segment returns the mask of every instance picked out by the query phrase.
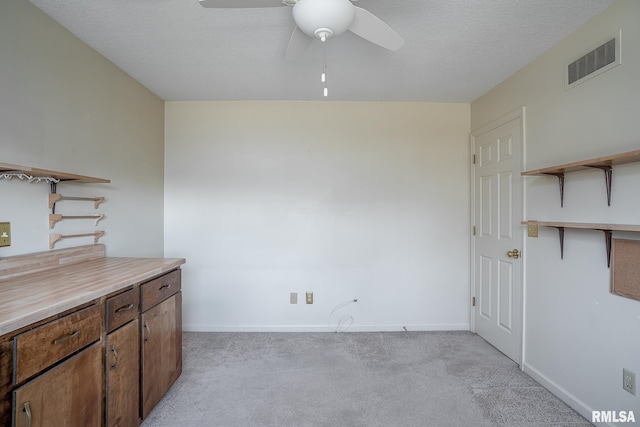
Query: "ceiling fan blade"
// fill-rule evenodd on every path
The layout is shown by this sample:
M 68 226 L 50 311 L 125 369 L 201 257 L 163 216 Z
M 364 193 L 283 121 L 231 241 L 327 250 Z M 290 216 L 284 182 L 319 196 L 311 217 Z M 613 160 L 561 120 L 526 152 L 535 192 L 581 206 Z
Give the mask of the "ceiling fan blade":
M 287 48 L 285 59 L 290 60 L 295 59 L 301 56 L 306 50 L 313 40 L 309 37 L 301 30 L 296 26 L 290 38 Z
M 354 6 L 355 10 L 355 17 L 348 30 L 373 43 L 393 51 L 398 50 L 404 43 L 403 38 L 394 30 L 384 22 L 368 11 L 359 7 Z
M 274 7 L 285 6 L 281 0 L 199 0 L 201 6 L 207 8 L 257 8 Z

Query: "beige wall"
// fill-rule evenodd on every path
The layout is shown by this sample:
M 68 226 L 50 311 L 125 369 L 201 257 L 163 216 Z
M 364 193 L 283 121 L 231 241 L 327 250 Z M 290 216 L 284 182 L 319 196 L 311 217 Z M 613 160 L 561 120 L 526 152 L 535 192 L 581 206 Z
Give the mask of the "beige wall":
M 328 316 L 334 306 L 355 297 L 358 301 L 338 313 L 354 315 L 353 330 L 469 329 L 468 247 L 469 235 L 469 104 L 298 102 L 166 102 L 165 255 L 187 257 L 190 267 L 183 275 L 189 286 L 184 289 L 184 326 L 191 330 L 328 330 Z M 314 291 L 314 305 L 303 304 L 303 293 Z M 298 292 L 300 304 L 289 305 L 289 292 Z
M 518 107 L 526 106 L 526 169 L 533 169 L 611 154 L 640 149 L 640 25 L 640 1 L 620 0 L 610 8 L 471 105 L 473 130 Z M 541 229 L 539 239 L 525 239 L 524 260 L 526 266 L 525 317 L 525 370 L 591 419 L 591 410 L 637 411 L 640 406 L 640 395 L 634 396 L 622 390 L 622 369 L 627 368 L 640 374 L 640 302 L 609 294 L 610 271 L 607 267 L 603 232 L 566 230 L 564 260 L 560 260 L 558 234 L 555 229 Z M 566 175 L 564 208 L 560 208 L 557 179 L 550 177 L 529 177 L 525 179 L 526 201 L 525 218 L 536 220 L 638 224 L 640 167 L 639 163 L 614 168 L 612 206 L 607 206 L 603 172 L 596 170 Z M 566 62 L 596 47 L 621 29 L 622 33 L 622 64 L 567 91 L 564 86 L 564 69 Z M 614 237 L 640 238 L 638 234 L 614 234 Z
M 27 1 L 17 0 L 2 0 L 0 4 L 0 162 L 43 168 L 111 179 L 110 185 L 85 185 L 59 184 L 58 192 L 74 195 L 106 196 L 107 201 L 98 211 L 107 215 L 98 228 L 107 231 L 100 243 L 106 243 L 108 255 L 132 255 L 163 256 L 163 140 L 164 102 L 157 97 Z M 0 248 L 0 257 L 48 249 L 47 199 L 48 185 L 14 181 L 0 181 L 0 221 L 11 221 L 14 244 L 8 248 Z M 67 220 L 59 223 L 54 231 L 60 233 L 80 233 L 94 230 L 93 222 L 85 220 Z M 58 213 L 87 215 L 95 212 L 89 203 L 66 202 L 58 205 Z M 92 243 L 91 237 L 61 241 L 55 248 Z

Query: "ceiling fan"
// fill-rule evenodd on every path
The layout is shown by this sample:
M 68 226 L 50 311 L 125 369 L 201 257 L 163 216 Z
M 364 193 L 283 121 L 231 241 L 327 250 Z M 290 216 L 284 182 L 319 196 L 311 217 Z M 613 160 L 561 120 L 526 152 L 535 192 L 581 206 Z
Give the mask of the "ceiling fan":
M 364 39 L 387 49 L 395 51 L 404 44 L 403 38 L 387 24 L 365 9 L 354 6 L 350 0 L 199 0 L 201 6 L 208 8 L 257 8 L 287 6 L 292 7 L 292 14 L 296 25 L 288 44 L 286 58 L 291 58 L 301 55 L 314 38 L 323 42 L 348 30 Z

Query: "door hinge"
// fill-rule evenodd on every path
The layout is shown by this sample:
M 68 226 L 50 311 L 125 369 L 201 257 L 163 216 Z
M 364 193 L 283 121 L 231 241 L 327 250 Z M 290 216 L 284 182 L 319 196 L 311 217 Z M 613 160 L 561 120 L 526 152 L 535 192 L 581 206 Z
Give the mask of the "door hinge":
M 472 306 L 475 307 L 476 305 L 476 297 L 472 297 Z
M 474 164 L 475 166 L 476 162 L 476 156 L 474 153 L 472 156 L 472 164 Z
M 476 236 L 476 226 L 473 226 L 472 231 L 473 236 Z

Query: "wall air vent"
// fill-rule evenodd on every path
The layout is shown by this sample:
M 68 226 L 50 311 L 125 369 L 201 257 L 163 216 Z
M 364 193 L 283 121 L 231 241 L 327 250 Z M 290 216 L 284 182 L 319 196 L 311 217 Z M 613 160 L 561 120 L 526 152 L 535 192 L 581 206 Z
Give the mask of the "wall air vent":
M 601 74 L 620 64 L 621 64 L 621 31 L 617 34 L 608 38 L 608 40 L 601 44 L 599 46 L 576 59 L 567 63 L 565 85 L 567 90 L 591 78 Z

